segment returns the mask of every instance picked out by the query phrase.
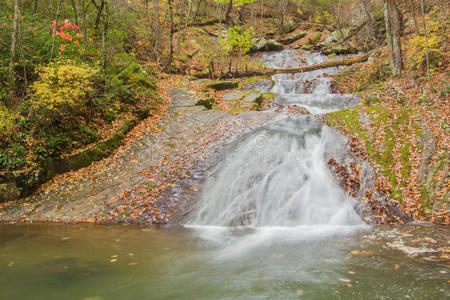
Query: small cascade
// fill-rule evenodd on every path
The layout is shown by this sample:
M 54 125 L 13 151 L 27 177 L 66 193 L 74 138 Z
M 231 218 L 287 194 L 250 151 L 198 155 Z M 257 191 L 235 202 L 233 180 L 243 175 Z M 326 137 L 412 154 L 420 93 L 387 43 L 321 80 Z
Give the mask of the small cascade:
M 359 97 L 349 94 L 333 94 L 331 90 L 331 84 L 332 78 L 339 71 L 339 67 L 332 67 L 313 71 L 294 74 L 277 74 L 273 76 L 274 85 L 271 91 L 278 95 L 276 102 L 282 105 L 288 105 L 295 104 L 303 106 L 312 114 L 320 114 L 339 110 L 357 105 L 360 101 Z M 298 55 L 292 50 L 287 50 L 279 53 L 275 53 L 264 55 L 263 58 L 269 67 L 276 68 L 293 68 L 298 67 L 302 64 L 310 65 L 320 63 L 331 59 L 319 53 L 312 53 L 306 52 L 302 55 Z M 291 59 L 286 59 L 287 55 Z
M 359 228 L 364 224 L 354 209 L 355 200 L 349 197 L 336 183 L 327 165 L 330 151 L 336 151 L 336 133 L 318 121 L 312 116 L 288 116 L 281 114 L 279 119 L 240 136 L 233 141 L 225 151 L 222 160 L 209 172 L 202 186 L 201 197 L 187 225 L 208 231 L 207 239 L 220 240 L 225 229 L 242 228 L 251 228 L 258 231 L 265 230 L 263 236 L 267 237 L 266 231 L 271 228 L 276 231 L 276 236 L 280 237 L 279 230 L 289 229 L 296 238 L 300 236 L 316 237 L 325 232 L 334 234 L 348 232 L 348 228 Z M 352 95 L 331 94 L 331 77 L 337 73 L 338 67 L 296 74 L 278 74 L 273 77 L 274 84 L 271 91 L 277 94 L 276 102 L 281 105 L 297 104 L 304 107 L 311 113 L 322 113 L 339 110 L 359 103 L 359 99 Z M 309 53 L 299 56 L 291 50 L 265 54 L 263 58 L 270 68 L 288 68 L 297 67 L 301 64 L 312 64 L 321 62 L 329 58 L 322 55 Z M 256 234 L 249 238 L 253 244 L 263 240 Z M 221 233 L 211 232 L 212 228 L 221 228 Z
M 310 116 L 291 117 L 269 124 L 240 137 L 230 146 L 221 162 L 211 171 L 206 180 L 198 207 L 198 213 L 190 223 L 197 225 L 236 226 L 251 226 L 255 227 L 276 226 L 289 227 L 305 225 L 354 225 L 362 223 L 353 208 L 353 203 L 334 181 L 324 159 L 326 150 L 333 137 L 329 128 L 324 127 Z

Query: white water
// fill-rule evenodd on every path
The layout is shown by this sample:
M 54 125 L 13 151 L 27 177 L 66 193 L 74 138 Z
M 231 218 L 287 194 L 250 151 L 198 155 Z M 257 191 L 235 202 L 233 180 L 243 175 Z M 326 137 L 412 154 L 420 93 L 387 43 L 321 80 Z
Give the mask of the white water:
M 327 166 L 326 154 L 335 145 L 335 133 L 310 116 L 285 116 L 280 119 L 250 132 L 235 140 L 225 152 L 223 158 L 209 173 L 202 187 L 201 196 L 192 219 L 188 222 L 188 226 L 199 229 L 201 238 L 224 245 L 223 254 L 227 256 L 242 253 L 246 250 L 273 241 L 282 242 L 321 239 L 338 234 L 348 234 L 364 227 L 363 222 L 354 209 L 355 202 L 337 185 Z M 356 98 L 351 95 L 331 94 L 331 78 L 326 74 L 335 75 L 337 68 L 328 69 L 291 75 L 274 75 L 275 84 L 271 91 L 279 94 L 276 100 L 281 104 L 300 104 L 313 113 L 322 113 L 353 106 Z M 296 67 L 300 62 L 293 51 L 282 51 L 263 57 L 270 67 Z M 324 60 L 323 55 L 311 54 L 304 57 L 304 63 L 316 63 Z

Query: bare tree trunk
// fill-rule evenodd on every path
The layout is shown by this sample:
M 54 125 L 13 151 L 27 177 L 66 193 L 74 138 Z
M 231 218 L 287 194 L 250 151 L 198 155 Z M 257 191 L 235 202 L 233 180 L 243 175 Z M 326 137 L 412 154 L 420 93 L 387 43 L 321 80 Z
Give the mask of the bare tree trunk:
M 390 63 L 391 69 L 394 76 L 400 75 L 403 68 L 401 45 L 400 39 L 401 31 L 401 22 L 400 15 L 398 10 L 397 3 L 393 0 L 384 0 L 384 12 L 385 16 L 386 36 L 387 43 L 389 51 Z
M 53 34 L 52 41 L 52 45 L 50 54 L 50 58 L 49 61 L 51 62 L 53 58 L 54 50 L 55 46 L 56 34 L 56 25 L 58 22 L 59 14 L 61 6 L 63 2 L 63 0 L 60 0 L 57 6 L 54 22 L 55 26 L 54 28 L 55 30 L 55 34 Z
M 167 63 L 166 69 L 169 70 L 170 70 L 173 62 L 173 56 L 174 52 L 173 45 L 174 22 L 173 11 L 173 5 L 172 1 L 174 0 L 168 0 L 169 12 L 170 25 L 169 34 L 169 57 Z
M 178 53 L 180 52 L 181 44 L 182 26 L 184 13 L 183 14 L 184 8 L 184 1 L 180 0 L 179 3 L 178 11 L 179 15 L 179 21 L 177 27 L 177 40 L 176 49 L 176 53 Z M 188 20 L 188 17 L 187 18 Z
M 9 101 L 8 105 L 12 105 L 14 96 L 15 82 L 15 59 L 16 51 L 17 35 L 18 27 L 20 16 L 19 4 L 19 0 L 14 0 L 14 12 L 12 28 L 11 37 L 10 59 L 9 64 Z
M 232 25 L 231 13 L 233 8 L 233 0 L 229 0 L 228 6 L 226 11 L 225 18 L 226 22 L 228 25 Z
M 105 0 L 102 0 L 100 4 L 97 9 L 97 14 L 96 16 L 94 28 L 97 29 L 98 29 L 100 21 L 105 4 Z
M 375 30 L 372 17 L 371 17 L 369 5 L 369 0 L 362 0 L 362 5 L 363 3 L 364 10 L 368 18 L 368 27 L 369 33 L 372 39 L 376 42 L 377 42 L 376 30 Z
M 188 8 L 188 13 L 186 17 L 184 29 L 183 36 L 183 41 L 185 40 L 187 32 L 187 28 L 189 23 L 190 17 L 192 13 L 192 7 L 193 9 L 192 0 L 188 0 L 189 10 Z
M 106 7 L 105 11 L 103 28 L 102 35 L 102 51 L 101 60 L 103 73 L 104 77 L 106 75 L 107 61 L 107 44 L 106 46 L 107 40 L 107 34 L 109 23 L 109 14 L 108 3 L 105 3 L 105 7 Z
M 425 40 L 426 42 L 426 63 L 428 80 L 431 81 L 430 71 L 429 62 L 429 56 L 428 41 L 427 30 L 425 16 L 424 2 L 425 1 L 421 0 L 421 8 L 423 23 Z
M 284 32 L 284 22 L 287 9 L 289 1 L 287 0 L 280 0 L 279 5 L 279 7 L 280 17 L 278 30 L 280 35 L 282 35 Z
M 71 2 L 74 14 L 74 20 L 75 18 L 74 22 L 77 26 L 79 25 L 78 18 L 78 14 L 75 0 L 71 0 Z
M 415 5 L 414 0 L 410 0 L 410 5 L 411 13 L 415 30 L 416 34 L 419 35 L 420 33 L 415 13 Z
M 160 34 L 160 30 L 159 11 L 159 5 L 158 0 L 153 0 L 153 19 L 154 17 L 153 25 L 153 29 L 155 37 L 155 41 L 154 52 L 157 62 L 159 62 L 159 52 Z
M 36 14 L 38 6 L 38 0 L 34 0 L 33 3 L 33 7 L 32 14 L 33 18 L 35 14 Z

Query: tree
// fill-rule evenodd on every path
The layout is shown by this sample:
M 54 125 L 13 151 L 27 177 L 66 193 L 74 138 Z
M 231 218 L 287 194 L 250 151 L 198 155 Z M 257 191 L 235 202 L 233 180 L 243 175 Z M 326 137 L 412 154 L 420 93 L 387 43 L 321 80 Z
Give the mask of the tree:
M 396 0 L 384 0 L 384 10 L 386 33 L 386 39 L 389 52 L 391 70 L 393 75 L 396 76 L 401 74 L 403 67 L 402 54 L 400 36 L 401 38 L 401 27 L 402 23 L 398 7 Z
M 10 105 L 12 102 L 14 93 L 15 73 L 15 61 L 16 49 L 17 39 L 18 27 L 20 16 L 19 4 L 19 0 L 14 0 L 14 12 L 12 29 L 11 36 L 10 58 L 9 65 L 9 99 Z

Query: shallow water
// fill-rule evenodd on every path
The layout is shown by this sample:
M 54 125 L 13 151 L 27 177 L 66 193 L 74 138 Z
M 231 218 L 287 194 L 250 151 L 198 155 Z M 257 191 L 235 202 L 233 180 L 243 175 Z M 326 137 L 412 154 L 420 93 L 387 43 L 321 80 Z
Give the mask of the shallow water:
M 416 226 L 396 227 L 361 228 L 349 231 L 343 226 L 340 231 L 327 234 L 327 228 L 301 226 L 289 229 L 269 227 L 254 229 L 210 227 L 194 228 L 184 228 L 180 226 L 143 228 L 130 226 L 42 225 L 11 225 L 1 224 L 0 229 L 0 299 L 232 299 L 449 299 L 447 263 L 408 257 L 402 253 L 385 246 L 394 241 L 407 238 L 409 233 L 417 238 L 423 235 L 445 244 L 449 233 L 446 228 Z

